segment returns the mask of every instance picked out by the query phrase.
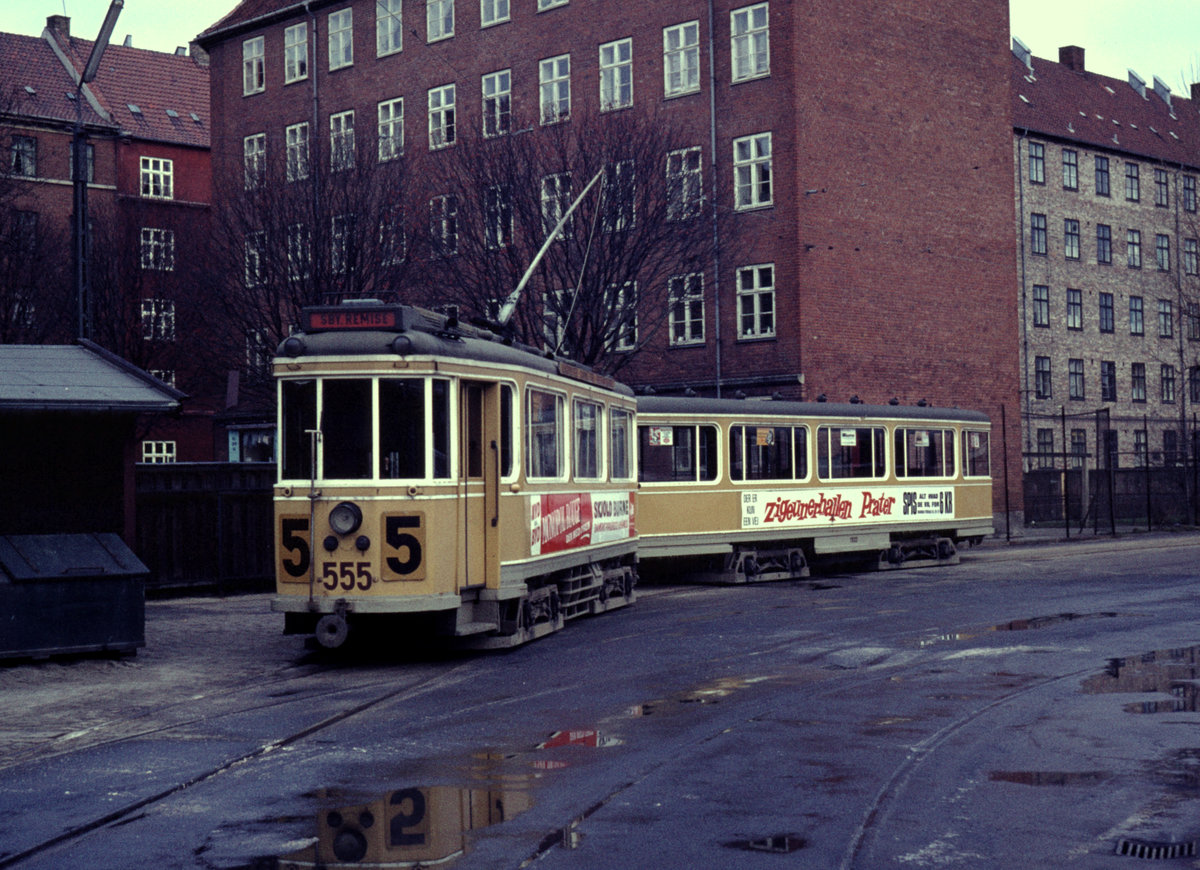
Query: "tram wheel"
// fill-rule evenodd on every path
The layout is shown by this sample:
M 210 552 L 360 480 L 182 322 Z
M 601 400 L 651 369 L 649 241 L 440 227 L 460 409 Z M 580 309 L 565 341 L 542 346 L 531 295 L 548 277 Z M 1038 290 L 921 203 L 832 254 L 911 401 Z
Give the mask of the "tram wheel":
M 322 647 L 329 649 L 336 649 L 344 643 L 348 634 L 348 625 L 346 619 L 338 614 L 326 614 L 318 621 L 315 632 L 316 638 Z

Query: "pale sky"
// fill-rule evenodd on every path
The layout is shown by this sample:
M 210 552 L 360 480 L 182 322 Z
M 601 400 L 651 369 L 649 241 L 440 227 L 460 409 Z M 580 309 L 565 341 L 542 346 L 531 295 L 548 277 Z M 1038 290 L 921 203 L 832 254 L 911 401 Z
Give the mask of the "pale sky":
M 1059 47 L 1073 44 L 1085 47 L 1087 69 L 1124 80 L 1130 67 L 1148 81 L 1156 74 L 1181 96 L 1188 96 L 1187 84 L 1200 79 L 1200 0 L 1010 0 L 1011 30 L 1039 57 L 1057 60 Z M 236 5 L 236 0 L 125 0 L 112 40 L 119 45 L 131 33 L 134 46 L 169 52 L 193 39 Z M 72 18 L 72 33 L 94 40 L 108 9 L 110 0 L 0 0 L 0 31 L 32 35 L 40 34 L 49 15 L 66 14 Z

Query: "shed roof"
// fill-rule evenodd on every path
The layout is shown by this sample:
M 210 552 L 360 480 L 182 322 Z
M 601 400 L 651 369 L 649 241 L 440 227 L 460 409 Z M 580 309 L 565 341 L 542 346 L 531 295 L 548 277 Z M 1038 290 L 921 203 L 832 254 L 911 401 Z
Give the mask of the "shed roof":
M 126 361 L 87 341 L 74 345 L 0 345 L 0 411 L 160 413 L 176 410 L 183 393 L 161 382 Z

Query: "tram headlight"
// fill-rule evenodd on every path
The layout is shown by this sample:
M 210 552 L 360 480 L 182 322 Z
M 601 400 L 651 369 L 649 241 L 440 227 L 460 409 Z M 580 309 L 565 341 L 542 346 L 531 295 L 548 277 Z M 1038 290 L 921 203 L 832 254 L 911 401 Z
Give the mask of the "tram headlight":
M 329 523 L 334 532 L 343 536 L 351 534 L 358 530 L 362 522 L 362 512 L 356 504 L 349 502 L 341 502 L 332 509 L 329 515 Z

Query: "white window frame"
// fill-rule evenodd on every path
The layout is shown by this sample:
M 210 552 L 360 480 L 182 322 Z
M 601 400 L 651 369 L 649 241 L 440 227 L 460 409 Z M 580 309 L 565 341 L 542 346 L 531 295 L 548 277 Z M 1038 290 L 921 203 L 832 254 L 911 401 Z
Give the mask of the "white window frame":
M 458 216 L 459 210 L 458 197 L 453 194 L 444 194 L 431 198 L 430 205 L 431 236 L 441 248 L 436 253 L 440 256 L 455 256 L 458 252 Z
M 482 108 L 482 130 L 484 138 L 491 138 L 507 134 L 511 128 L 511 70 L 505 69 L 481 76 Z
M 335 172 L 348 170 L 354 167 L 356 160 L 355 125 L 355 114 L 353 109 L 337 113 L 331 114 L 329 119 L 330 129 L 330 171 Z
M 173 163 L 172 159 L 142 156 L 140 160 L 140 182 L 141 196 L 147 198 L 168 200 L 173 199 Z
M 506 185 L 492 185 L 485 189 L 484 203 L 485 219 L 485 240 L 488 250 L 500 250 L 510 245 L 513 239 L 513 209 L 510 191 Z
M 330 217 L 330 269 L 335 274 L 345 274 L 349 269 L 352 249 L 351 244 L 356 225 L 355 214 L 340 214 Z
M 741 267 L 737 271 L 737 296 L 738 300 L 737 323 L 737 336 L 739 340 L 771 338 L 776 336 L 775 277 L 775 266 L 772 262 Z
M 731 49 L 731 75 L 734 83 L 770 76 L 769 15 L 769 4 L 764 2 L 732 10 L 730 14 Z
M 382 57 L 401 52 L 403 47 L 402 0 L 376 0 L 376 45 L 377 57 Z
M 611 331 L 609 346 L 613 352 L 630 352 L 637 349 L 638 339 L 638 286 L 636 281 L 628 281 L 620 285 L 611 285 L 608 289 L 610 295 L 608 308 L 615 314 L 616 320 Z
M 161 298 L 143 298 L 141 302 L 141 315 L 142 337 L 144 341 L 175 341 L 175 301 Z
M 140 250 L 140 266 L 142 270 L 165 271 L 174 271 L 175 261 L 175 239 L 173 230 L 160 228 L 142 227 L 141 231 Z
M 404 98 L 395 98 L 378 103 L 378 162 L 386 162 L 404 155 Z
M 266 233 L 261 231 L 247 233 L 244 239 L 244 271 L 245 287 L 257 287 L 265 283 L 266 277 Z
M 633 102 L 632 40 L 628 37 L 599 45 L 599 94 L 601 111 L 609 111 L 632 107 Z
M 428 92 L 428 130 L 430 151 L 453 146 L 456 140 L 456 86 L 452 83 L 446 85 L 430 88 Z
M 543 234 L 550 234 L 569 207 L 571 202 L 571 172 L 546 175 L 541 178 L 540 194 Z M 572 215 L 562 229 L 559 238 L 571 238 L 574 216 Z
M 668 218 L 674 220 L 682 220 L 694 217 L 700 213 L 704 199 L 702 149 L 699 145 L 668 152 L 667 156 L 666 175 L 668 194 Z
M 309 122 L 301 122 L 285 127 L 286 163 L 286 178 L 289 182 L 307 179 L 310 173 Z
M 348 67 L 353 65 L 353 7 L 348 7 L 328 14 L 328 54 L 329 70 L 332 71 Z
M 450 38 L 455 35 L 455 19 L 454 0 L 426 0 L 427 36 L 428 43 Z
M 763 132 L 733 139 L 733 156 L 735 187 L 735 209 L 742 210 L 761 208 L 773 205 L 772 156 L 772 132 Z
M 258 36 L 246 40 L 242 42 L 243 52 L 242 68 L 243 74 L 243 96 L 265 92 L 265 36 Z
M 244 186 L 247 191 L 261 187 L 265 180 L 267 138 L 265 133 L 258 133 L 244 138 L 243 150 L 244 154 Z
M 145 464 L 151 464 L 172 463 L 176 462 L 177 452 L 177 442 L 172 440 L 143 440 L 141 445 L 142 449 L 142 455 L 141 462 Z
M 310 225 L 301 222 L 287 225 L 287 249 L 288 275 L 289 279 L 295 281 L 307 279 L 311 275 L 312 261 L 312 235 Z
M 669 310 L 669 344 L 674 347 L 701 345 L 705 343 L 704 297 L 703 272 L 693 272 L 688 274 L 673 275 L 668 280 Z
M 636 221 L 637 184 L 636 179 L 636 164 L 632 158 L 610 163 L 605 167 L 605 188 L 602 209 L 602 229 L 606 232 L 617 232 L 631 229 Z
M 308 39 L 307 22 L 303 22 L 284 29 L 284 84 L 308 79 Z
M 569 120 L 571 112 L 570 55 L 564 54 L 539 61 L 539 88 L 541 125 L 547 125 Z
M 511 16 L 510 0 L 480 0 L 480 12 L 481 28 L 491 26 L 509 21 Z
M 668 98 L 698 92 L 700 88 L 700 75 L 699 20 L 695 20 L 663 28 L 664 97 Z

